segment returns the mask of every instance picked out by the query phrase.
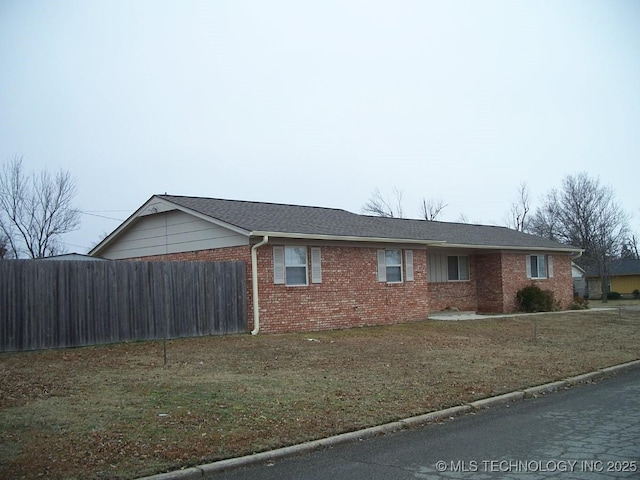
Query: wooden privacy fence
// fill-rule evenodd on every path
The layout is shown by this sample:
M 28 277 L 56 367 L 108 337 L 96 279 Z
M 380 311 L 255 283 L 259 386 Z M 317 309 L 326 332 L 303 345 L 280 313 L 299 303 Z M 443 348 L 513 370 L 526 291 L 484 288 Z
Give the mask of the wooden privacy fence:
M 80 346 L 128 341 L 185 337 L 243 332 L 247 330 L 246 277 L 244 262 L 178 262 L 1 260 L 0 265 L 0 351 L 15 351 Z

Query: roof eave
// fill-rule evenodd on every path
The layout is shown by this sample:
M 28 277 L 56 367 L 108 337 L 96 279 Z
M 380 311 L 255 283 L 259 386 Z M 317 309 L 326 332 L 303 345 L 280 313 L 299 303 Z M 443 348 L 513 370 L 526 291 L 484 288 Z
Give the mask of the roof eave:
M 249 235 L 252 237 L 262 238 L 266 236 L 273 238 L 279 238 L 309 240 L 340 241 L 371 243 L 413 244 L 424 246 L 436 246 L 450 248 L 495 250 L 532 251 L 558 251 L 566 253 L 575 253 L 581 250 L 573 248 L 534 247 L 526 246 L 477 245 L 469 244 L 458 244 L 448 243 L 447 241 L 399 238 L 332 235 L 299 233 L 291 232 L 257 231 L 251 231 Z
M 574 254 L 582 251 L 583 250 L 567 247 L 556 247 L 534 246 L 516 246 L 510 245 L 506 246 L 502 245 L 485 245 L 463 244 L 456 244 L 448 243 L 444 246 L 452 248 L 461 248 L 483 250 L 498 250 L 521 251 L 531 251 L 542 252 L 555 251 Z
M 410 239 L 378 237 L 369 237 L 342 235 L 312 234 L 288 232 L 251 231 L 250 237 L 263 237 L 295 239 L 308 240 L 337 241 L 372 243 L 414 244 L 423 246 L 434 245 L 441 245 L 446 243 L 445 241 Z

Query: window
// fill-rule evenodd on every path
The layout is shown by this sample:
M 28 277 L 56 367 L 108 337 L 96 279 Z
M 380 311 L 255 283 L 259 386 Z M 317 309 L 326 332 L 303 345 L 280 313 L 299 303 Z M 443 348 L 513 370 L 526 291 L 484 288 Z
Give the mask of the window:
M 536 279 L 544 279 L 553 277 L 553 257 L 551 256 L 546 257 L 545 255 L 527 255 L 526 260 L 526 266 L 527 278 Z
M 448 272 L 448 281 L 469 281 L 469 261 L 468 256 L 447 256 Z
M 400 250 L 385 250 L 386 268 L 386 276 L 387 282 L 391 283 L 396 282 L 402 282 L 402 256 Z
M 285 284 L 291 286 L 304 286 L 308 285 L 308 250 L 307 246 L 273 246 L 274 266 L 274 284 Z M 322 283 L 321 252 L 320 247 L 311 247 L 311 283 Z
M 402 268 L 402 250 L 398 249 L 392 249 L 390 250 L 378 250 L 378 281 L 392 283 L 400 283 L 403 281 Z
M 450 255 L 450 256 L 438 254 L 429 254 L 428 259 L 428 281 L 433 283 L 438 282 L 461 281 L 470 281 L 469 256 Z
M 307 285 L 307 247 L 290 246 L 286 246 L 284 251 L 285 255 L 285 280 L 287 285 Z

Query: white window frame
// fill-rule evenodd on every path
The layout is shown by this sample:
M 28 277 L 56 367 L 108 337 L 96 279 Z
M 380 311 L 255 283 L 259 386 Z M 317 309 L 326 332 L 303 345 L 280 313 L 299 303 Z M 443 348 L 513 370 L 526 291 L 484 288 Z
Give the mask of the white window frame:
M 378 282 L 385 282 L 391 284 L 400 284 L 404 282 L 404 274 L 402 262 L 402 249 L 382 249 L 377 251 L 378 263 Z M 389 269 L 399 269 L 400 273 L 400 280 L 388 280 L 389 276 Z M 389 258 L 387 254 L 389 252 L 398 252 L 399 259 L 400 263 L 389 263 Z
M 447 255 L 447 282 L 466 282 L 470 281 L 470 263 L 468 255 Z M 456 258 L 457 264 L 457 278 L 450 278 L 449 273 L 449 258 Z M 466 277 L 462 278 L 463 269 L 461 269 L 461 259 L 465 259 L 466 267 Z
M 552 257 L 549 256 L 547 261 L 547 256 L 543 255 L 526 255 L 526 268 L 527 278 L 534 280 L 544 280 L 548 278 L 553 277 L 553 266 Z M 536 273 L 535 277 L 534 275 L 533 266 L 532 261 L 535 257 L 536 261 L 536 267 L 535 265 Z M 542 262 L 542 268 L 540 267 Z
M 284 251 L 285 284 L 288 286 L 308 286 L 308 250 L 306 246 L 297 246 L 293 245 L 291 246 L 285 246 Z M 288 273 L 290 269 L 295 269 L 299 269 L 304 268 L 304 283 L 292 283 L 289 279 Z M 292 263 L 291 260 L 287 261 L 287 252 L 292 250 L 299 250 L 304 251 L 304 263 Z

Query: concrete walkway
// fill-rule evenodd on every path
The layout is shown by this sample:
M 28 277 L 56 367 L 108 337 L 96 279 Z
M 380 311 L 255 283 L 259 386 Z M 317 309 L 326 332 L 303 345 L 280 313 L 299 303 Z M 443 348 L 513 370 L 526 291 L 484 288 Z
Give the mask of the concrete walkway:
M 439 411 L 417 416 L 386 424 L 287 447 L 251 455 L 224 460 L 208 464 L 172 472 L 145 477 L 138 480 L 183 480 L 200 479 L 211 474 L 263 462 L 272 461 L 348 442 L 356 441 L 400 430 L 419 427 L 434 422 L 446 420 L 467 413 L 507 403 L 534 397 L 576 385 L 591 382 L 631 368 L 640 368 L 640 360 L 635 361 L 606 368 L 562 380 L 480 400 Z
M 449 311 L 435 312 L 429 315 L 428 319 L 432 320 L 449 321 L 457 321 L 474 320 L 494 318 L 523 317 L 540 315 L 559 314 L 564 314 L 574 312 L 576 313 L 581 312 L 585 313 L 599 311 L 616 311 L 620 308 L 634 308 L 632 307 L 626 307 L 613 307 L 591 308 L 587 310 L 563 310 L 556 312 L 519 313 L 499 314 L 478 314 L 473 311 Z

